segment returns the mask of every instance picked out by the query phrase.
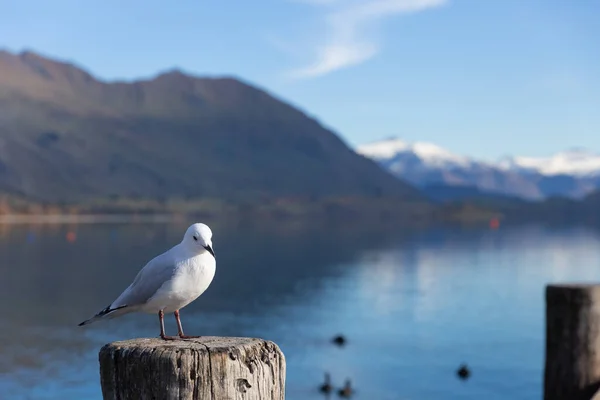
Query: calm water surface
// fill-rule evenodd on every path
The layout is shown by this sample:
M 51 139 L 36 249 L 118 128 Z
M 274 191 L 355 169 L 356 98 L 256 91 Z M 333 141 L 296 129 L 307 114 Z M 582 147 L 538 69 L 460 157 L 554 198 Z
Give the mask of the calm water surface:
M 541 399 L 544 335 L 544 286 L 551 281 L 600 281 L 600 237 L 596 230 L 529 228 L 491 230 L 438 230 L 416 233 L 340 230 L 308 231 L 214 228 L 214 242 L 218 260 L 216 277 L 208 292 L 181 312 L 186 334 L 256 336 L 278 342 L 287 359 L 287 399 L 322 399 L 317 387 L 328 370 L 337 386 L 349 377 L 357 390 L 356 399 L 473 399 Z M 99 347 L 109 341 L 158 335 L 158 319 L 150 315 L 132 315 L 79 328 L 75 325 L 110 303 L 130 282 L 146 260 L 179 241 L 186 226 L 151 224 L 143 225 L 94 225 L 3 228 L 0 232 L 0 302 L 3 306 L 0 322 L 0 392 L 5 399 L 101 399 L 97 359 Z M 455 370 L 463 361 L 469 364 L 474 375 L 467 382 L 456 379 Z M 331 336 L 343 332 L 350 342 L 342 349 L 329 344 Z M 177 332 L 172 316 L 167 319 L 167 331 Z M 75 233 L 74 241 L 66 240 L 68 231 Z

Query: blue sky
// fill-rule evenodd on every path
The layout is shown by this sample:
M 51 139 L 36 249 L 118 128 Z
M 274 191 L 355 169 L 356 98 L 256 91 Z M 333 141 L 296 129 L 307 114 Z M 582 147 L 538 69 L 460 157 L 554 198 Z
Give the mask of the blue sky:
M 16 52 L 25 48 L 77 63 L 97 76 L 108 80 L 147 77 L 174 66 L 198 75 L 234 75 L 266 89 L 306 111 L 342 136 L 350 146 L 395 135 L 410 141 L 431 141 L 458 153 L 493 159 L 508 154 L 540 156 L 576 146 L 600 152 L 600 2 L 595 0 L 184 0 L 169 2 L 154 0 L 107 0 L 92 2 L 76 0 L 0 0 L 0 46 Z

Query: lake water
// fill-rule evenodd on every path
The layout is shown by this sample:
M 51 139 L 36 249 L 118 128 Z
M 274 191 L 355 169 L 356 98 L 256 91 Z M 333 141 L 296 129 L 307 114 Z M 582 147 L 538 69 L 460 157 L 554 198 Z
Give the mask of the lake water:
M 213 227 L 217 266 L 215 281 L 204 295 L 182 311 L 182 323 L 187 334 L 242 336 L 256 336 L 277 342 L 287 359 L 287 400 L 323 398 L 317 389 L 327 370 L 338 387 L 349 377 L 356 389 L 355 399 L 437 400 L 442 399 L 541 399 L 544 343 L 544 288 L 547 283 L 573 280 L 600 281 L 600 235 L 597 231 L 576 228 L 559 230 L 537 227 L 490 230 L 432 230 L 416 233 L 351 229 L 347 227 L 328 231 Z M 0 322 L 0 397 L 8 399 L 101 399 L 97 357 L 98 348 L 110 341 L 158 335 L 158 320 L 152 315 L 132 315 L 79 328 L 77 324 L 107 305 L 127 286 L 146 260 L 179 241 L 186 226 L 157 224 L 129 225 L 104 225 L 0 227 L 0 302 L 3 306 Z M 454 371 L 465 361 L 473 372 L 468 381 L 458 380 Z M 340 332 L 349 339 L 342 349 L 331 344 L 330 339 Z M 166 319 L 169 334 L 177 332 L 171 315 Z

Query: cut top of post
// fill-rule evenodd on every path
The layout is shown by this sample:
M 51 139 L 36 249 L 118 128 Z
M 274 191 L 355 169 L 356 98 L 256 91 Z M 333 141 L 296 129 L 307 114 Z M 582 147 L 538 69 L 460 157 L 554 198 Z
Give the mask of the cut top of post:
M 139 338 L 113 342 L 105 345 L 104 347 L 116 347 L 120 349 L 127 350 L 146 348 L 165 350 L 174 349 L 181 351 L 186 349 L 193 350 L 212 350 L 216 353 L 231 351 L 248 346 L 253 346 L 260 343 L 274 343 L 255 338 L 237 337 L 224 337 L 207 336 L 194 339 L 164 340 L 159 338 Z
M 578 282 L 574 282 L 570 283 L 555 283 L 547 285 L 548 289 L 555 290 L 588 290 L 598 288 L 600 288 L 600 283 Z
M 197 339 L 173 340 L 166 341 L 158 338 L 146 339 L 136 339 L 114 342 L 103 346 L 100 353 L 101 385 L 104 399 L 119 399 L 123 400 L 144 398 L 179 399 L 212 399 L 283 400 L 285 391 L 285 358 L 278 346 L 272 342 L 254 338 L 226 337 L 202 337 Z
M 546 300 L 547 304 L 552 304 L 556 306 L 560 304 L 568 305 L 569 304 L 590 303 L 592 302 L 600 304 L 600 284 L 586 283 L 569 283 L 567 284 L 551 284 L 546 286 Z

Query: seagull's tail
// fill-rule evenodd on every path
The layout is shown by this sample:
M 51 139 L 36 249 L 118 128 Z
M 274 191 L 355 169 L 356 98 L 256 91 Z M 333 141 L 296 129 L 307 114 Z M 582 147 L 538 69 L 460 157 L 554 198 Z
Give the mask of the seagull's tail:
M 124 305 L 112 308 L 110 307 L 113 305 L 109 305 L 109 306 L 99 312 L 91 318 L 80 323 L 78 326 L 83 326 L 102 319 L 107 319 L 111 318 L 127 313 L 126 308 L 129 306 Z

